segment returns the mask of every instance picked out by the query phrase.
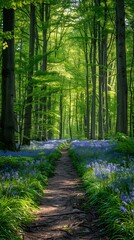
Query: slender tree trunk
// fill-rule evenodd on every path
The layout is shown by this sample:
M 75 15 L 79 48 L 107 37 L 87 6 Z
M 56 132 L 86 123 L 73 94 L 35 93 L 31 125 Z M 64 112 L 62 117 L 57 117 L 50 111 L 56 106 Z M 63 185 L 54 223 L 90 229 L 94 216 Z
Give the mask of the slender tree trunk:
M 97 31 L 98 43 L 98 54 L 99 70 L 99 102 L 98 119 L 98 138 L 101 139 L 103 138 L 103 83 L 104 85 L 103 78 L 103 51 L 102 34 L 102 28 L 100 20 L 98 20 L 97 28 L 98 32 Z M 101 0 L 93 0 L 95 1 L 95 5 L 98 9 L 100 8 Z
M 134 83 L 133 76 L 134 60 L 134 29 L 133 27 L 132 40 L 133 38 L 132 49 L 132 58 L 131 62 L 130 75 L 130 136 L 133 137 L 134 137 Z
M 92 80 L 93 87 L 92 94 L 92 104 L 91 109 L 92 107 L 91 114 L 91 139 L 95 139 L 96 137 L 96 58 L 97 50 L 96 41 L 97 37 L 96 20 L 94 16 L 93 27 L 93 33 L 91 45 L 90 60 L 91 64 Z
M 103 83 L 104 85 L 103 78 L 103 50 L 102 35 L 100 23 L 99 21 L 98 26 L 98 46 L 99 62 L 99 116 L 98 133 L 98 138 L 101 139 L 103 138 Z
M 47 70 L 47 52 L 48 40 L 47 38 L 48 26 L 50 15 L 50 5 L 46 3 L 46 5 L 43 1 L 42 6 L 42 13 L 41 15 L 43 31 L 42 33 L 43 37 L 43 49 L 42 47 L 43 53 L 42 69 L 45 73 Z M 47 139 L 47 115 L 46 117 L 47 109 L 47 96 L 44 96 L 41 100 L 42 103 L 43 101 L 43 110 L 45 114 L 43 114 L 43 133 L 42 131 L 43 135 L 43 138 L 46 139 Z M 41 89 L 45 92 L 47 92 L 47 86 L 44 84 L 43 88 Z
M 109 120 L 108 109 L 108 94 L 107 73 L 107 33 L 104 31 L 102 43 L 103 45 L 102 44 L 103 54 L 103 116 L 104 134 L 108 135 L 109 123 L 108 125 Z
M 42 3 L 42 13 L 43 29 L 43 70 L 46 71 L 47 69 L 47 50 L 48 40 L 47 38 L 48 26 L 50 15 L 50 5 L 48 4 Z
M 62 129 L 63 133 L 63 137 L 66 137 L 66 133 L 68 128 L 67 117 L 67 105 L 65 105 L 63 109 L 63 123 L 62 127 L 63 131 Z
M 62 139 L 63 133 L 63 91 L 61 87 L 60 96 L 60 102 L 59 107 L 60 105 L 60 121 L 59 134 L 59 139 Z
M 33 63 L 32 63 L 34 55 L 35 36 L 35 7 L 32 3 L 30 6 L 30 35 L 29 58 L 29 66 L 30 68 L 28 72 L 28 79 L 27 96 L 25 112 L 24 131 L 23 144 L 30 145 L 31 125 L 32 121 L 32 108 L 33 96 L 32 98 L 33 88 L 32 79 L 34 67 Z
M 47 118 L 48 132 L 48 139 L 52 139 L 52 134 L 53 136 L 52 131 L 52 122 L 51 107 L 52 103 L 51 102 L 52 100 L 51 93 L 49 93 L 48 102 L 47 107 L 48 111 Z M 51 89 L 50 90 L 51 92 Z
M 120 1 L 121 0 L 116 0 L 116 46 L 117 66 L 117 126 L 116 130 L 117 132 L 121 132 L 127 134 L 128 121 L 127 118 L 127 84 L 126 65 L 126 58 L 125 39 L 125 15 L 124 4 L 124 0 Z
M 38 96 L 34 98 L 34 113 L 35 111 L 34 118 L 34 139 L 38 140 L 39 133 L 40 129 L 40 121 L 39 106 L 39 96 Z M 35 37 L 35 55 L 37 56 L 39 52 L 39 36 L 37 24 L 37 19 L 36 21 Z M 39 62 L 37 62 L 35 66 L 35 70 L 38 71 L 39 69 Z M 36 88 L 35 86 L 35 90 L 36 92 Z
M 90 126 L 89 121 L 89 69 L 88 62 L 88 58 L 87 45 L 86 47 L 86 54 L 85 52 L 86 56 L 85 55 L 86 63 L 86 136 L 88 140 L 89 138 L 89 124 Z
M 76 131 L 78 137 L 79 135 L 79 123 L 78 118 L 79 120 L 78 111 L 78 105 L 79 95 L 77 91 L 76 96 L 76 106 L 75 110 L 76 122 Z
M 68 122 L 69 128 L 69 133 L 71 140 L 72 138 L 72 132 L 71 119 L 72 105 L 72 100 L 71 87 L 71 83 L 69 83 L 69 112 L 68 116 L 69 120 Z
M 23 119 L 24 115 L 24 100 L 23 103 L 21 107 L 19 108 L 18 121 L 18 125 L 19 139 L 18 139 L 20 147 L 22 145 L 23 129 L 24 117 Z M 18 78 L 18 98 L 20 103 L 22 100 L 23 93 L 22 90 L 22 77 L 21 73 L 19 73 Z M 21 37 L 20 42 L 20 49 L 19 64 L 19 68 L 22 68 L 22 58 L 23 46 L 23 42 Z
M 80 114 L 79 127 L 79 131 L 80 135 L 83 135 L 84 137 L 85 133 L 85 129 L 84 116 L 83 118 L 85 110 L 85 109 L 82 108 L 84 107 L 80 107 Z M 85 98 L 83 93 L 81 93 L 80 96 L 80 103 L 83 104 L 84 104 L 83 101 L 83 99 L 85 103 Z
M 89 138 L 89 118 L 90 120 L 89 115 L 89 109 L 90 111 L 89 104 L 89 60 L 88 45 L 88 38 L 86 26 L 84 26 L 84 31 L 85 43 L 85 47 L 84 51 L 85 55 L 85 60 L 86 76 L 86 112 L 85 119 L 86 127 L 85 125 L 86 129 L 85 129 L 86 131 L 86 136 L 88 140 Z
M 105 94 L 105 99 L 104 97 L 105 103 L 105 111 L 104 109 L 105 113 L 105 134 L 108 135 L 109 129 L 109 114 L 108 109 L 109 105 L 108 100 L 108 83 L 107 76 L 108 78 L 107 73 L 107 36 L 105 36 L 104 41 L 104 61 L 103 59 L 104 63 L 104 68 L 105 66 L 104 73 L 104 84 L 105 90 L 104 88 Z
M 96 2 L 96 6 L 100 8 L 101 12 L 101 3 L 102 1 L 105 5 L 103 8 L 104 15 L 103 24 L 102 23 L 99 19 L 98 24 L 98 48 L 99 66 L 99 115 L 98 134 L 98 138 L 101 139 L 103 138 L 105 129 L 105 133 L 108 132 L 108 113 L 107 88 L 107 32 L 106 28 L 107 18 L 107 0 L 98 0 L 94 2 Z M 105 96 L 104 98 L 104 94 L 105 92 Z
M 1 123 L 1 135 L 0 139 L 1 143 L 2 143 L 0 147 L 3 148 L 10 150 L 14 150 L 16 149 L 15 142 L 15 124 L 14 107 L 15 87 L 14 63 L 14 10 L 12 9 L 5 9 L 4 7 L 3 12 L 3 34 L 5 34 L 5 38 L 3 42 L 4 45 L 5 43 L 5 47 L 2 52 L 2 102 Z M 7 34 L 11 37 L 6 39 L 6 35 Z

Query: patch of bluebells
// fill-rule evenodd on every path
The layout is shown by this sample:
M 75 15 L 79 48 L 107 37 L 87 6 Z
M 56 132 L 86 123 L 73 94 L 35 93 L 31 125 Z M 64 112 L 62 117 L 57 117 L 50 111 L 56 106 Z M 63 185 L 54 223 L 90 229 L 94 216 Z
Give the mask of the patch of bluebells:
M 22 163 L 20 160 L 20 168 L 19 166 L 17 170 L 12 169 L 14 168 L 8 168 L 7 166 L 6 172 L 4 168 L 3 172 L 1 169 L 0 180 L 1 184 L 2 183 L 0 187 L 2 194 L 7 196 L 9 197 L 18 196 L 23 193 L 23 188 L 28 187 L 28 182 L 29 184 L 30 179 L 36 179 L 40 173 L 40 172 L 38 169 L 40 166 L 45 169 L 45 163 L 44 159 L 40 159 L 38 160 L 34 160 L 30 162 L 24 162 L 22 168 Z M 18 192 L 17 190 L 18 188 Z
M 84 158 L 87 162 L 88 163 L 95 160 L 96 159 L 100 158 L 100 155 L 102 160 L 104 156 L 105 157 L 107 157 L 107 161 L 111 152 L 113 153 L 113 151 L 116 146 L 116 145 L 113 141 L 109 140 L 101 140 L 103 141 L 94 140 L 90 141 L 86 140 L 82 141 L 78 140 L 74 140 L 71 144 L 71 147 L 75 149 L 75 151 L 77 154 L 82 156 L 82 154 Z M 118 157 L 118 153 L 115 153 L 114 158 Z M 87 159 L 86 157 L 87 155 Z
M 122 192 L 121 191 L 120 196 L 122 202 L 122 206 L 121 204 L 120 208 L 122 211 L 122 212 L 126 213 L 130 213 L 134 214 L 134 187 L 133 187 L 130 192 Z M 129 206 L 133 205 L 132 206 L 132 207 Z
M 57 149 L 58 149 L 59 145 L 67 141 L 65 140 L 48 140 L 47 142 L 41 141 L 41 142 L 33 140 L 32 142 L 31 140 L 30 146 L 26 146 L 26 145 L 21 147 L 20 150 L 15 152 L 11 151 L 4 151 L 0 150 L 0 156 L 6 156 L 23 157 L 37 157 L 42 154 L 44 153 L 46 156 L 52 153 Z
M 133 189 L 134 183 L 134 158 L 130 157 L 130 159 L 127 158 L 122 154 L 115 151 L 116 143 L 108 140 L 98 141 L 97 140 L 93 141 L 84 141 L 74 140 L 71 145 L 79 159 L 82 159 L 85 163 L 86 168 L 92 169 L 92 173 L 90 172 L 95 181 L 99 182 L 101 187 L 104 186 L 109 186 L 113 192 L 114 192 L 120 196 L 120 200 L 121 204 L 120 208 L 123 213 L 128 212 L 134 213 L 134 187 Z
M 17 196 L 19 197 L 20 193 L 16 190 L 18 186 L 18 190 L 20 185 L 21 189 L 21 192 L 23 192 L 23 186 L 28 185 L 29 179 L 36 179 L 40 172 L 41 171 L 45 170 L 45 169 L 47 158 L 44 157 L 53 152 L 58 148 L 60 144 L 65 142 L 65 140 L 53 140 L 46 142 L 42 142 L 32 141 L 30 146 L 26 146 L 21 148 L 21 150 L 17 152 L 5 151 L 0 151 L 1 158 L 2 157 L 11 157 L 9 158 L 16 157 L 30 157 L 30 160 L 21 161 L 17 161 L 17 165 L 11 164 L 5 166 L 5 165 L 0 167 L 0 183 L 1 181 L 0 187 L 0 191 L 8 197 Z

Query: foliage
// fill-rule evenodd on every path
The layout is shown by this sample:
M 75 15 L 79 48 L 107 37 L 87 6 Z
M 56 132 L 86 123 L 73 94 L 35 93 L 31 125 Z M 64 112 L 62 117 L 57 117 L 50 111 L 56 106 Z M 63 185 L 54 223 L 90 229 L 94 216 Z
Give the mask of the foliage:
M 128 142 L 126 141 L 130 139 L 129 138 L 126 134 L 118 132 L 117 132 L 114 138 L 121 142 Z M 131 137 L 130 140 L 132 140 Z
M 103 233 L 109 235 L 111 239 L 120 239 L 125 240 L 129 239 L 132 240 L 134 235 L 133 223 L 134 221 L 134 191 L 133 187 L 134 185 L 133 172 L 134 166 L 133 159 L 127 157 L 115 151 L 116 147 L 116 143 L 109 141 L 72 141 L 72 148 L 70 152 L 75 166 L 78 172 L 81 176 L 85 187 L 88 198 L 87 207 L 90 205 L 95 207 L 99 215 L 100 221 L 100 225 Z
M 17 151 L 18 156 L 11 156 L 17 154 L 13 152 L 5 152 L 5 156 L 0 156 L 0 182 L 1 180 L 0 189 L 0 239 L 5 239 L 14 240 L 21 239 L 19 236 L 22 231 L 23 226 L 29 222 L 34 218 L 34 213 L 37 208 L 37 204 L 38 204 L 43 193 L 43 188 L 47 185 L 47 181 L 48 177 L 54 173 L 55 165 L 56 160 L 60 157 L 61 154 L 57 147 L 62 143 L 55 140 L 55 142 L 47 144 L 40 143 L 34 142 L 31 146 L 32 148 L 36 146 L 36 151 L 28 149 L 26 150 Z M 33 156 L 28 156 L 32 152 Z M 51 151 L 49 150 L 51 146 Z M 35 155 L 35 151 L 37 152 Z M 26 155 L 27 150 L 27 156 Z
M 117 135 L 117 140 L 118 140 L 116 148 L 117 151 L 125 154 L 128 156 L 134 156 L 134 139 L 131 138 L 123 134 L 119 133 Z
M 5 8 L 3 7 L 8 8 L 12 8 L 16 9 L 18 7 L 23 7 L 28 4 L 32 3 L 36 3 L 37 1 L 33 0 L 8 0 L 4 1 L 6 0 L 1 0 L 0 5 L 1 8 Z M 37 0 L 39 1 L 37 2 L 41 2 L 41 0 Z
M 61 132 L 59 121 L 61 117 L 62 127 L 62 133 L 63 137 L 84 139 L 86 135 L 87 120 L 86 111 L 87 105 L 91 111 L 95 110 L 95 120 L 91 113 L 89 124 L 89 136 L 92 132 L 91 125 L 94 125 L 95 134 L 93 138 L 98 138 L 99 120 L 98 113 L 100 100 L 99 93 L 99 68 L 101 67 L 103 71 L 102 76 L 106 75 L 108 79 L 103 79 L 104 84 L 103 91 L 103 104 L 102 108 L 103 116 L 103 130 L 104 136 L 110 136 L 115 133 L 117 116 L 116 111 L 117 104 L 116 103 L 116 57 L 115 18 L 115 3 L 110 0 L 105 2 L 101 1 L 99 6 L 96 1 L 75 1 L 37 0 L 1 0 L 0 5 L 1 9 L 4 7 L 8 8 L 13 7 L 15 10 L 15 29 L 14 33 L 15 47 L 15 63 L 16 95 L 14 110 L 16 116 L 15 120 L 17 124 L 15 136 L 18 142 L 22 143 L 24 131 L 24 120 L 25 110 L 28 105 L 26 102 L 28 85 L 28 73 L 33 66 L 34 72 L 30 82 L 33 87 L 33 90 L 29 97 L 33 97 L 32 110 L 32 120 L 31 139 L 37 139 L 42 140 L 45 132 L 48 138 L 58 138 Z M 132 116 L 133 108 L 133 47 L 133 7 L 130 0 L 125 4 L 126 20 L 126 39 L 127 59 L 128 81 L 129 86 L 128 91 L 128 102 L 131 102 L 128 106 L 128 116 L 131 116 L 128 122 L 129 134 L 133 135 L 133 120 Z M 36 31 L 35 42 L 35 55 L 29 60 L 29 43 L 30 35 L 29 31 L 30 17 L 30 5 L 32 2 L 35 6 L 36 10 L 36 16 L 35 27 Z M 95 32 L 99 35 L 99 28 L 98 24 L 100 24 L 100 37 L 105 40 L 101 45 L 106 44 L 106 48 L 103 52 L 104 56 L 107 48 L 106 60 L 108 62 L 100 67 L 98 58 L 99 54 L 99 44 L 97 36 L 94 36 Z M 11 31 L 4 33 L 0 33 L 1 44 L 3 38 L 11 39 Z M 47 20 L 45 16 L 46 5 L 49 5 L 50 15 Z M 85 48 L 87 42 L 87 67 L 86 69 Z M 88 79 L 89 95 L 86 90 L 86 76 Z M 45 49 L 42 47 L 44 42 L 43 37 L 45 35 L 46 43 Z M 7 48 L 6 40 L 3 44 L 3 49 Z M 0 20 L 0 24 L 2 29 L 2 15 L 1 13 Z M 46 69 L 41 68 L 46 60 Z M 87 94 L 89 97 L 89 99 L 86 105 Z M 1 148 L 5 147 L 0 142 Z M 42 18 L 44 10 L 44 21 Z M 96 100 L 93 105 L 93 98 Z M 63 128 L 63 121 L 65 126 Z M 42 7 L 44 2 L 44 8 Z
M 0 200 L 0 238 L 4 240 L 5 239 L 15 240 L 20 239 L 19 235 L 18 235 L 21 229 L 22 222 L 23 224 L 27 224 L 29 221 L 33 220 L 33 213 L 37 207 L 35 203 L 29 198 L 18 198 L 14 197 L 8 198 L 7 196 L 3 196 Z

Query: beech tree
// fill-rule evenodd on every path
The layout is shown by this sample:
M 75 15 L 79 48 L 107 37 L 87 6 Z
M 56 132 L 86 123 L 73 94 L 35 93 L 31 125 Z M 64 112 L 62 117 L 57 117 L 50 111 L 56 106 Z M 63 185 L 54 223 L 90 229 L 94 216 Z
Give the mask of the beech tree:
M 109 0 L 58 1 L 52 0 L 51 1 L 41 0 L 35 1 L 25 0 L 3 1 L 0 4 L 0 6 L 7 11 L 15 12 L 16 20 L 14 29 L 14 16 L 12 19 L 12 29 L 7 18 L 8 14 L 3 12 L 3 22 L 0 23 L 3 28 L 3 32 L 0 37 L 4 39 L 3 46 L 1 46 L 2 56 L 2 77 L 0 80 L 2 84 L 1 115 L 1 145 L 8 149 L 8 145 L 13 146 L 9 148 L 15 149 L 15 139 L 26 144 L 30 144 L 30 139 L 42 140 L 49 138 L 84 138 L 93 139 L 106 137 L 113 134 L 117 131 L 127 133 L 127 127 L 132 136 L 133 135 L 134 123 L 133 111 L 134 107 L 133 81 L 134 71 L 134 41 L 133 8 L 130 0 L 128 0 L 124 7 L 124 2 L 117 0 L 115 6 L 115 1 Z M 15 129 L 16 115 L 19 126 L 15 134 Z M 126 11 L 126 20 L 124 20 L 124 11 Z M 125 46 L 127 46 L 127 60 L 126 57 Z M 127 122 L 127 110 L 130 117 Z M 15 46 L 13 35 L 15 29 Z M 125 43 L 125 28 L 127 32 Z M 129 87 L 127 91 L 127 76 Z M 8 63 L 12 60 L 12 65 Z M 7 73 L 4 68 L 8 69 Z M 15 10 L 11 9 L 15 6 Z M 4 137 L 8 135 L 7 139 Z
M 127 85 L 126 63 L 126 58 L 125 31 L 125 17 L 124 0 L 120 1 L 121 0 L 116 0 L 116 46 L 117 66 L 117 127 L 116 131 L 118 132 L 122 132 L 127 134 L 128 127 L 127 112 L 127 98 L 128 94 Z
M 1 134 L 0 138 L 1 144 L 1 148 L 4 148 L 10 150 L 14 150 L 16 149 L 15 144 L 15 120 L 14 107 L 15 87 L 14 63 L 14 10 L 10 8 L 9 9 L 3 8 L 3 35 L 4 39 L 3 40 L 2 61 L 2 101 L 1 122 Z
M 24 131 L 23 144 L 30 145 L 30 136 L 31 132 L 32 110 L 33 96 L 32 98 L 33 88 L 32 78 L 33 74 L 34 64 L 33 57 L 34 59 L 34 54 L 35 36 L 35 8 L 34 4 L 31 3 L 30 8 L 30 32 L 29 49 L 29 63 L 28 78 L 27 93 L 26 106 L 25 110 L 24 127 Z
M 95 139 L 96 137 L 96 66 L 97 50 L 97 24 L 96 13 L 94 13 L 92 24 L 93 28 L 91 31 L 91 42 L 90 59 L 91 66 L 92 80 L 92 86 L 93 84 L 92 93 L 92 97 L 91 114 L 91 139 Z

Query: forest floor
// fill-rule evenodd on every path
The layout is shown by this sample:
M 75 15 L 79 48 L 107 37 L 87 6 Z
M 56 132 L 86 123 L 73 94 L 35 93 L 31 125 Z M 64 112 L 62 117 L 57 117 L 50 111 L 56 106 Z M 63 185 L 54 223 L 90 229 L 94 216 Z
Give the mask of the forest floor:
M 100 235 L 100 231 L 97 225 L 98 219 L 94 209 L 90 209 L 85 212 L 83 206 L 86 201 L 86 197 L 84 192 L 82 188 L 82 182 L 78 177 L 72 165 L 71 159 L 69 158 L 67 149 L 63 149 L 61 158 L 57 162 L 55 173 L 53 177 L 49 178 L 48 186 L 44 191 L 44 195 L 41 201 L 40 207 L 36 214 L 36 220 L 26 227 L 23 239 L 26 240 L 43 240 L 47 239 L 56 240 L 63 240 L 67 239 L 74 240 L 107 240 L 108 238 Z

